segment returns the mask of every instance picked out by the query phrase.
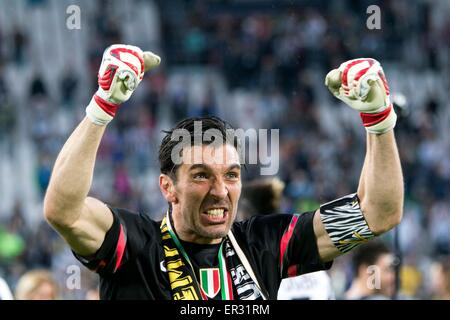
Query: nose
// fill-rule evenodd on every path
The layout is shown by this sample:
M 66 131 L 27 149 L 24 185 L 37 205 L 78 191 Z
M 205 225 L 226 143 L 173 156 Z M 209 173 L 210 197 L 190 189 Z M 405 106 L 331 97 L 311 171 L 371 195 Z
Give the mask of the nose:
M 228 194 L 228 190 L 226 185 L 222 179 L 215 179 L 212 183 L 210 191 L 210 194 L 217 199 L 224 199 L 226 198 Z

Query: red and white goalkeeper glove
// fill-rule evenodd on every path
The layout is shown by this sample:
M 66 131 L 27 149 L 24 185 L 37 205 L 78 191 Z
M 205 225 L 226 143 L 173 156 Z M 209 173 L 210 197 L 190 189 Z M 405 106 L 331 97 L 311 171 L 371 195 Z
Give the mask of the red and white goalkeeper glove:
M 98 75 L 98 81 L 99 87 L 86 108 L 86 115 L 92 122 L 98 125 L 106 125 L 113 119 L 119 106 L 130 98 L 132 94 L 142 80 L 145 72 L 159 64 L 161 60 L 160 57 L 148 51 L 144 52 L 139 48 L 135 46 L 118 44 L 110 46 L 105 50 L 99 70 Z
M 333 70 L 328 73 L 325 79 L 325 84 L 332 93 L 339 99 L 354 109 L 360 111 L 360 115 L 363 123 L 366 129 L 369 133 L 380 134 L 387 132 L 395 127 L 397 117 L 389 96 L 389 87 L 382 68 L 378 61 L 370 58 L 361 58 L 348 61 L 341 64 L 339 68 Z

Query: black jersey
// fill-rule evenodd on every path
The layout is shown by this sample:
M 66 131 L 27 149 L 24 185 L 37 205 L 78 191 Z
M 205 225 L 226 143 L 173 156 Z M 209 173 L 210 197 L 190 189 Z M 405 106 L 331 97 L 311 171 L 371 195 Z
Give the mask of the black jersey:
M 92 257 L 82 257 L 75 255 L 84 265 L 98 273 L 100 277 L 100 299 L 150 299 L 155 300 L 172 299 L 170 285 L 165 263 L 165 259 L 161 236 L 160 223 L 152 220 L 143 214 L 134 213 L 124 209 L 111 208 L 114 218 L 113 225 L 107 233 L 100 249 Z M 300 215 L 282 214 L 255 216 L 245 221 L 232 223 L 232 232 L 249 262 L 262 289 L 270 299 L 276 299 L 279 286 L 282 278 L 330 268 L 331 263 L 322 263 L 319 256 L 313 226 L 314 212 L 308 212 Z M 201 245 L 182 242 L 191 260 L 198 278 L 201 279 L 200 269 L 214 269 L 218 263 L 216 258 L 219 247 L 212 245 Z M 211 299 L 221 299 L 219 294 Z

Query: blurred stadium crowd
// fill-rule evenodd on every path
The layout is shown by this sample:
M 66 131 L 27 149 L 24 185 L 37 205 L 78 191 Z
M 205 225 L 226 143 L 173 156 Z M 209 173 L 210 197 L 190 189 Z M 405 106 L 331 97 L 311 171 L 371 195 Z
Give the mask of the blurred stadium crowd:
M 406 193 L 404 219 L 397 231 L 402 255 L 401 293 L 410 298 L 437 298 L 433 277 L 436 265 L 450 257 L 450 99 L 450 23 L 447 17 L 450 12 L 450 4 L 446 1 L 407 0 L 379 1 L 382 18 L 382 30 L 368 30 L 366 8 L 378 1 L 244 1 L 139 1 L 75 1 L 81 10 L 81 30 L 69 30 L 66 25 L 66 8 L 74 1 L 38 0 L 0 0 L 0 274 L 14 291 L 23 273 L 38 268 L 50 270 L 60 288 L 59 297 L 66 299 L 85 299 L 88 289 L 96 288 L 96 277 L 81 268 L 82 285 L 80 290 L 67 288 L 68 266 L 78 265 L 68 248 L 42 218 L 42 201 L 56 157 L 68 135 L 84 114 L 84 108 L 96 89 L 96 74 L 103 50 L 112 43 L 130 43 L 158 53 L 163 59 L 162 66 L 147 76 L 132 99 L 124 105 L 106 133 L 99 151 L 92 193 L 107 203 L 147 212 L 156 220 L 165 211 L 165 204 L 157 186 L 158 166 L 156 154 L 162 131 L 186 116 L 213 114 L 221 116 L 239 128 L 280 128 L 279 177 L 285 184 L 281 205 L 281 212 L 299 212 L 316 209 L 319 204 L 356 191 L 365 151 L 365 134 L 357 114 L 342 105 L 327 92 L 323 82 L 326 73 L 346 60 L 363 56 L 373 57 L 381 61 L 389 81 L 395 105 L 400 116 L 396 131 L 404 172 Z M 337 259 L 330 273 L 336 297 L 342 298 L 352 279 L 350 256 Z M 245 179 L 257 179 L 257 166 L 250 166 Z M 393 249 L 394 231 L 382 238 Z

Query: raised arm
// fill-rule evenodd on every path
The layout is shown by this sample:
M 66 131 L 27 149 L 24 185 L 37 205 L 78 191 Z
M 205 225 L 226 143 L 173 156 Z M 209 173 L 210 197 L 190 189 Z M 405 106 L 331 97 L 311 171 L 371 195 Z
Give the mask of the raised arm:
M 96 199 L 87 197 L 91 186 L 97 150 L 106 127 L 94 124 L 86 117 L 73 132 L 61 151 L 54 166 L 51 179 L 47 190 L 44 202 L 44 213 L 47 220 L 65 239 L 74 251 L 81 255 L 89 255 L 95 253 L 101 245 L 105 234 L 112 224 L 112 214 L 105 204 Z
M 147 70 L 159 64 L 159 57 L 149 52 L 143 53 L 138 47 L 121 45 L 114 45 L 105 50 L 99 72 L 99 88 L 86 109 L 86 116 L 73 132 L 59 154 L 53 169 L 52 176 L 44 200 L 44 214 L 49 223 L 60 233 L 76 253 L 87 256 L 93 254 L 100 248 L 106 233 L 111 227 L 113 220 L 112 213 L 104 203 L 94 198 L 88 196 L 92 181 L 97 151 L 107 124 L 112 120 L 120 104 L 128 100 Z
M 404 194 L 402 171 L 393 129 L 381 135 L 371 134 L 367 134 L 367 151 L 366 158 L 357 192 L 366 221 L 373 232 L 377 235 L 381 234 L 391 229 L 400 223 L 402 217 Z
M 374 59 L 355 59 L 342 64 L 339 69 L 335 69 L 327 75 L 326 84 L 332 93 L 351 107 L 361 112 L 363 123 L 367 131 L 367 145 L 366 154 L 357 192 L 358 203 L 354 202 L 344 206 L 345 201 L 338 202 L 338 208 L 333 209 L 332 205 L 321 207 L 316 213 L 314 219 L 314 227 L 320 256 L 323 261 L 328 261 L 352 248 L 351 242 L 356 245 L 369 240 L 372 235 L 379 235 L 391 229 L 400 223 L 402 216 L 404 192 L 402 171 L 393 129 L 396 122 L 396 116 L 389 98 L 389 88 L 381 66 Z M 361 212 L 363 218 L 358 222 L 357 211 Z M 361 224 L 366 224 L 369 229 L 364 231 Z M 339 240 L 345 233 L 348 238 Z M 357 222 L 353 228 L 351 220 Z

